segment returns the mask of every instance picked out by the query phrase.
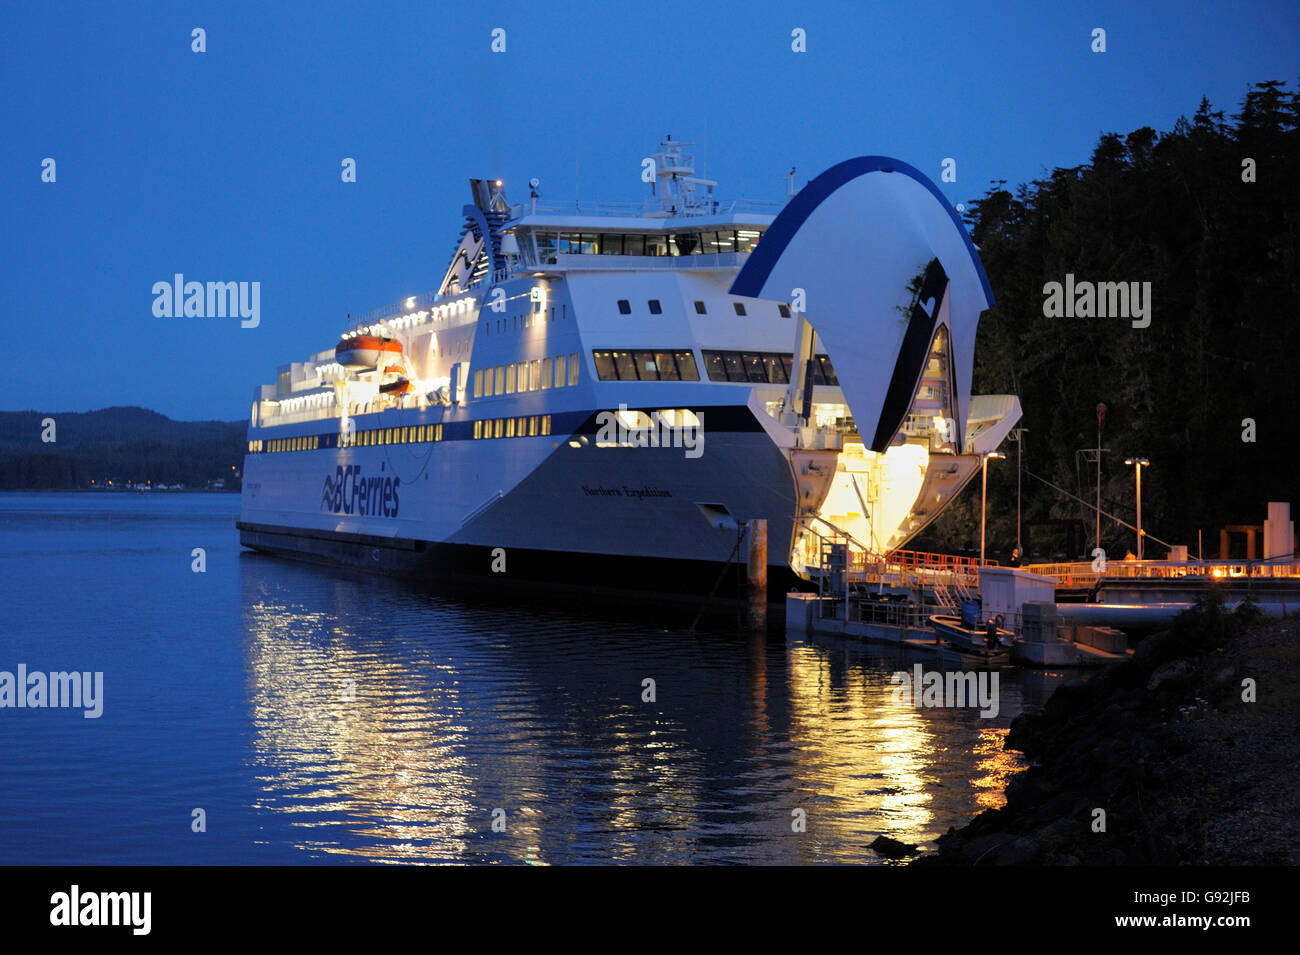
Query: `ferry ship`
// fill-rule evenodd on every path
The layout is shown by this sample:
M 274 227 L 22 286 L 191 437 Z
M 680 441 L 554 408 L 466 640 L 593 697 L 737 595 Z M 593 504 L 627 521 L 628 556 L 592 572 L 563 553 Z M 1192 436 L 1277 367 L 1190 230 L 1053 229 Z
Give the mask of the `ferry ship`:
M 975 248 L 954 210 L 924 174 L 897 160 L 869 155 L 837 164 L 795 193 L 793 172 L 784 202 L 716 199 L 714 182 L 696 175 L 693 157 L 669 137 L 646 165 L 650 194 L 640 204 L 549 204 L 531 179 L 528 201 L 512 205 L 501 180 L 474 180 L 448 267 L 438 289 L 356 317 L 305 360 L 279 367 L 275 382 L 257 387 L 252 405 L 239 522 L 241 544 L 257 551 L 424 577 L 492 576 L 661 592 L 708 592 L 739 557 L 748 521 L 767 521 L 769 592 L 778 596 L 820 567 L 826 540 L 837 535 L 865 553 L 885 555 L 900 548 L 952 501 L 1020 417 L 1016 397 L 969 395 L 976 324 L 993 299 Z

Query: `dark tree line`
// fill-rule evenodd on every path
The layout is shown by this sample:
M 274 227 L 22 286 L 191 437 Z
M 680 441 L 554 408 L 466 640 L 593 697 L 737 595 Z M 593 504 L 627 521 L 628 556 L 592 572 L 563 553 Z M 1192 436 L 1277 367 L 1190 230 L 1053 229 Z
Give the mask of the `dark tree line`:
M 1192 119 L 1180 118 L 1167 133 L 1144 127 L 1125 135 L 1104 133 L 1086 165 L 1055 170 L 1046 178 L 1009 190 L 999 181 L 965 214 L 998 301 L 980 323 L 975 356 L 974 393 L 1016 393 L 1022 398 L 1025 469 L 1091 501 L 1096 490 L 1095 465 L 1076 460 L 1078 450 L 1096 445 L 1096 404 L 1108 405 L 1103 445 L 1102 508 L 1134 522 L 1134 470 L 1123 465 L 1126 456 L 1146 457 L 1152 465 L 1143 471 L 1143 526 L 1159 538 L 1196 549 L 1197 530 L 1204 529 L 1206 555 L 1217 552 L 1219 526 L 1263 523 L 1267 500 L 1289 500 L 1300 510 L 1300 477 L 1295 465 L 1300 361 L 1300 96 L 1278 80 L 1254 84 L 1237 114 L 1227 118 L 1203 98 Z M 1067 272 L 1078 280 L 1151 282 L 1151 325 L 1141 330 L 1122 318 L 1044 318 L 1045 283 L 1064 282 Z M 1015 544 L 1016 447 L 1006 443 L 1007 460 L 990 462 L 989 555 L 1005 558 Z M 1023 478 L 1023 520 L 1042 530 L 1052 521 L 1076 523 L 1091 547 L 1093 513 L 1028 476 Z M 910 547 L 954 548 L 979 538 L 979 480 Z M 1134 547 L 1134 533 L 1112 522 L 1103 522 L 1103 542 L 1110 554 Z M 1066 550 L 1062 523 L 1032 538 L 1033 549 L 1048 557 Z M 1148 541 L 1146 557 L 1164 557 L 1165 549 Z M 1254 441 L 1243 440 L 1247 418 L 1254 422 Z
M 204 488 L 220 478 L 228 489 L 239 489 L 246 441 L 246 426 L 240 422 L 180 422 L 141 408 L 117 407 L 86 413 L 0 412 L 0 489 L 66 490 L 115 483 L 183 484 L 188 488 Z M 55 442 L 42 440 L 46 419 L 53 419 Z

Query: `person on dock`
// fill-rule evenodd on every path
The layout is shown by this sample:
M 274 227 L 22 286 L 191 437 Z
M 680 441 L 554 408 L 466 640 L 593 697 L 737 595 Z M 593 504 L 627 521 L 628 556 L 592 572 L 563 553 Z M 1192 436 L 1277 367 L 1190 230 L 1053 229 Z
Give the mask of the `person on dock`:
M 997 623 L 992 617 L 985 623 L 985 633 L 986 647 L 989 649 L 994 649 L 998 646 L 997 627 Z

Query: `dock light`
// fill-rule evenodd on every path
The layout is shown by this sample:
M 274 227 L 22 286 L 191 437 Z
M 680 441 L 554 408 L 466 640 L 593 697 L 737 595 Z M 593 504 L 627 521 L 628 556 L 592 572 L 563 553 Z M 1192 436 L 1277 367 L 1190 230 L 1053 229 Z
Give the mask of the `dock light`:
M 409 310 L 415 307 L 415 297 L 409 297 L 406 302 L 406 308 Z
M 979 566 L 985 566 L 985 526 L 987 491 L 987 465 L 989 459 L 1005 459 L 1006 455 L 1002 452 L 994 451 L 982 455 L 982 481 L 981 514 L 980 555 Z
M 1150 462 L 1144 458 L 1127 458 L 1124 464 L 1135 467 L 1136 488 L 1137 532 L 1137 558 L 1140 562 L 1143 558 L 1143 540 L 1144 536 L 1142 528 L 1141 505 L 1141 470 L 1143 466 L 1149 466 Z

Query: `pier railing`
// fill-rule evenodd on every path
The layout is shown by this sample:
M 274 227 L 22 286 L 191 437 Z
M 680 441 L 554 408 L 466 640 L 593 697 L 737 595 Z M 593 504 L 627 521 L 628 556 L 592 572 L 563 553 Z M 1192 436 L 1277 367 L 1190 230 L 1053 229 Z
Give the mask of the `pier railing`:
M 1124 579 L 1178 580 L 1188 578 L 1210 580 L 1253 579 L 1300 579 L 1300 561 L 1294 560 L 1269 561 L 1255 560 L 1209 560 L 1180 562 L 1156 561 L 1107 561 L 1104 571 L 1098 571 L 1091 562 L 1069 562 L 1024 565 L 1021 570 L 1054 578 L 1060 586 L 1080 586 L 1091 585 L 1099 579 L 1111 580 Z

